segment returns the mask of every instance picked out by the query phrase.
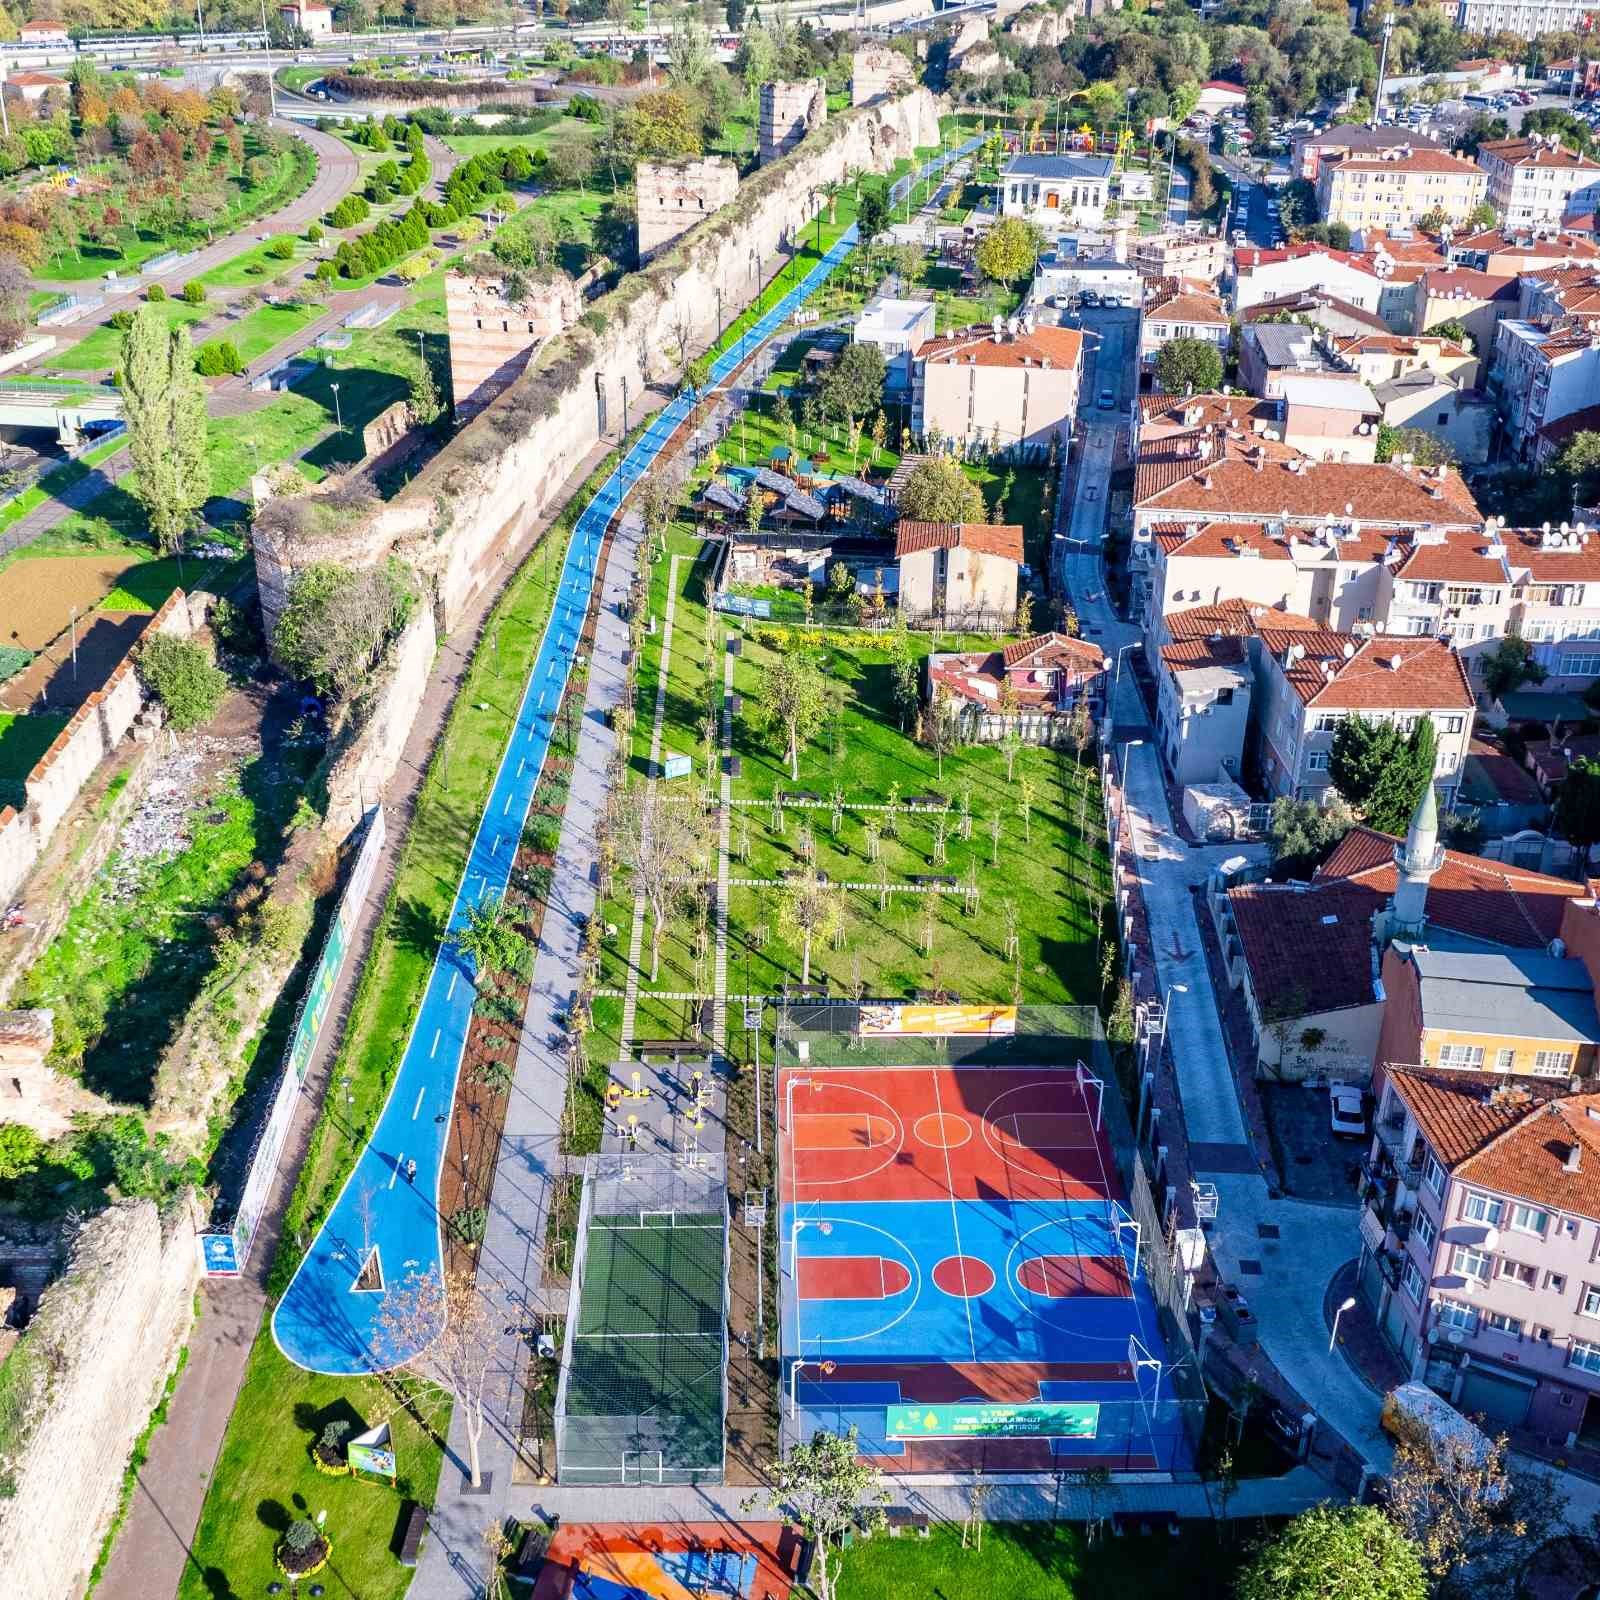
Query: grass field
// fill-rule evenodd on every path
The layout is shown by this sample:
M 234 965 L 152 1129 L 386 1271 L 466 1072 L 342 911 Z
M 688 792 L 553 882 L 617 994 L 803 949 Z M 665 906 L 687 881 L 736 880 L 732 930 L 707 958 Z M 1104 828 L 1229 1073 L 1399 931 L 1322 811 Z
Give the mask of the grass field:
M 267 305 L 259 307 L 235 323 L 221 325 L 212 337 L 234 343 L 246 365 L 253 364 L 280 343 L 307 326 L 324 313 L 327 307 L 317 303 L 302 303 L 293 305 Z
M 50 364 L 58 368 L 75 371 L 99 371 L 114 368 L 121 357 L 122 331 L 105 322 L 67 349 L 51 357 Z M 155 308 L 170 328 L 179 324 L 193 325 L 215 311 L 216 307 L 192 306 L 180 300 L 171 299 L 157 304 Z
M 38 483 L 14 498 L 0 512 L 0 531 L 9 526 L 35 508 L 81 479 L 97 464 L 118 453 L 125 446 L 125 438 L 120 438 L 88 451 L 73 461 L 66 462 L 43 475 Z M 43 553 L 36 543 L 0 558 L 0 569 L 28 553 Z
M 595 137 L 597 125 L 576 117 L 562 117 L 550 126 L 535 133 L 523 134 L 448 134 L 442 140 L 449 148 L 465 158 L 496 148 L 517 147 L 533 150 L 548 150 L 551 144 L 574 134 L 587 137 Z
M 200 281 L 211 290 L 248 286 L 263 286 L 294 267 L 297 260 L 309 253 L 309 247 L 296 238 L 297 256 L 286 261 L 269 253 L 278 241 L 274 238 L 257 242 L 236 256 L 201 275 Z
M 176 558 L 168 557 L 147 561 L 125 573 L 117 585 L 101 602 L 100 610 L 121 612 L 153 612 L 161 607 L 176 588 L 181 586 L 190 591 L 210 588 L 228 564 L 223 561 L 190 559 L 180 563 Z
M 275 1548 L 288 1521 L 327 1512 L 326 1532 L 333 1544 L 328 1592 L 368 1600 L 401 1600 L 413 1575 L 396 1560 L 402 1516 L 408 1500 L 432 1501 L 443 1455 L 433 1431 L 441 1438 L 449 1416 L 441 1410 L 424 1429 L 378 1381 L 317 1376 L 291 1366 L 278 1351 L 266 1326 L 257 1337 L 210 1483 L 207 1505 L 178 1589 L 178 1600 L 209 1600 L 264 1594 L 269 1583 L 282 1580 L 272 1561 Z M 394 1485 L 368 1475 L 328 1476 L 315 1469 L 309 1451 L 327 1421 L 345 1420 L 356 1433 L 384 1419 L 390 1423 L 398 1476 Z
M 26 715 L 0 711 L 0 807 L 18 804 L 23 791 L 23 781 L 66 723 L 68 717 L 52 714 Z
M 1064 1523 L 992 1523 L 984 1528 L 981 1549 L 963 1548 L 959 1528 L 940 1528 L 927 1538 L 881 1536 L 854 1545 L 839 1556 L 838 1600 L 1103 1600 L 1111 1595 L 1138 1596 L 1138 1600 L 1226 1600 L 1243 1553 L 1240 1544 L 1223 1545 L 1209 1529 L 1188 1525 L 1180 1537 L 1112 1538 L 1109 1533 L 1092 1549 L 1086 1547 L 1081 1527 Z

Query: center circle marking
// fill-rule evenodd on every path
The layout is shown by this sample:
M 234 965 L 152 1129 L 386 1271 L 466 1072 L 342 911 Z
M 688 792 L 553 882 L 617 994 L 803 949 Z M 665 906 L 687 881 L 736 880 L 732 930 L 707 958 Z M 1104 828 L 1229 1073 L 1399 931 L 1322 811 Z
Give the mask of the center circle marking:
M 913 1124 L 912 1133 L 919 1142 L 930 1147 L 948 1149 L 958 1148 L 971 1140 L 973 1133 L 972 1124 L 965 1118 L 950 1113 L 934 1112 L 921 1117 Z
M 995 1286 L 996 1275 L 987 1263 L 977 1258 L 957 1255 L 944 1258 L 932 1268 L 931 1279 L 936 1288 L 950 1296 L 960 1298 L 972 1298 L 984 1295 Z

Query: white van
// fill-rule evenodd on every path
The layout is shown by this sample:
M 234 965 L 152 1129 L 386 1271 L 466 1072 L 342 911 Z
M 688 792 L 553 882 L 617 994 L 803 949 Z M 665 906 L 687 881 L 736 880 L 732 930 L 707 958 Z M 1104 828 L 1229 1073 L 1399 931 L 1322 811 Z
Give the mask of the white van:
M 1399 1386 L 1388 1394 L 1382 1408 L 1380 1423 L 1385 1432 L 1398 1439 L 1407 1428 L 1418 1429 L 1427 1437 L 1442 1468 L 1448 1470 L 1452 1461 L 1464 1459 L 1481 1464 L 1492 1452 L 1490 1440 L 1477 1426 L 1421 1381 L 1412 1381 Z

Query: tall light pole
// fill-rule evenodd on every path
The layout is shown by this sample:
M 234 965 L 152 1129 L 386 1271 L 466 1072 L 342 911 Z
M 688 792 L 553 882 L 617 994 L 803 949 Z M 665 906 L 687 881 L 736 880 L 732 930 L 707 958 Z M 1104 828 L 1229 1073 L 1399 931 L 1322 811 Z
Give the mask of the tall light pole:
M 1394 26 L 1394 16 L 1392 11 L 1386 11 L 1382 21 L 1382 38 L 1376 88 L 1371 122 L 1369 126 L 1375 127 L 1380 118 L 1383 99 L 1384 82 L 1391 37 Z
M 270 33 L 268 29 L 265 0 L 261 0 L 260 9 L 261 26 L 263 34 L 269 91 L 270 116 L 276 118 L 275 84 L 272 65 Z
M 1336 1341 L 1339 1322 L 1343 1314 L 1356 1306 L 1357 1302 L 1354 1296 L 1345 1299 L 1336 1310 L 1332 1325 L 1328 1349 L 1331 1354 Z
M 1187 984 L 1174 982 L 1168 986 L 1163 1002 L 1160 1041 L 1158 1048 L 1158 1062 L 1164 1049 L 1167 1036 L 1172 995 L 1176 993 L 1186 994 L 1190 991 Z
M 1123 748 L 1123 759 L 1121 765 L 1121 805 L 1120 809 L 1124 830 L 1126 827 L 1129 787 L 1129 752 L 1133 748 L 1142 746 L 1145 742 L 1142 738 L 1133 738 L 1125 741 Z
M 1130 651 L 1143 649 L 1142 641 L 1135 640 L 1122 647 L 1118 651 L 1110 706 L 1108 706 L 1108 714 L 1114 718 L 1115 710 L 1115 698 L 1119 688 L 1123 657 Z
M 340 384 L 334 383 L 330 386 L 334 401 L 336 416 L 336 426 L 342 432 L 342 413 L 339 400 Z

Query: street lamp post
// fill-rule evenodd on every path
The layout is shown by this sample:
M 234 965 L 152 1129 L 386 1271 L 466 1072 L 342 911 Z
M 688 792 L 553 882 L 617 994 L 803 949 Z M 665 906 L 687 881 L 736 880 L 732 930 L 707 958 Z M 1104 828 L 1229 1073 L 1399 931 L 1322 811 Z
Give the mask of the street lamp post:
M 1168 986 L 1163 1002 L 1160 1041 L 1157 1054 L 1158 1062 L 1164 1049 L 1167 1036 L 1172 996 L 1176 993 L 1186 994 L 1190 991 L 1187 984 L 1174 982 Z
M 1133 748 L 1142 746 L 1145 742 L 1142 738 L 1132 738 L 1124 742 L 1123 751 L 1123 760 L 1121 764 L 1121 804 L 1119 809 L 1123 828 L 1126 828 L 1127 820 L 1129 781 L 1129 752 Z
M 1120 683 L 1123 657 L 1130 651 L 1143 649 L 1142 641 L 1135 640 L 1122 647 L 1118 651 L 1111 699 L 1112 703 L 1108 708 L 1108 713 L 1114 720 L 1115 712 L 1115 699 Z
M 1345 1299 L 1336 1310 L 1333 1321 L 1328 1349 L 1331 1354 L 1336 1341 L 1339 1322 L 1343 1314 L 1356 1306 L 1356 1300 L 1353 1296 Z
M 330 386 L 334 401 L 336 414 L 336 426 L 342 432 L 342 412 L 339 400 L 340 384 L 334 383 Z

